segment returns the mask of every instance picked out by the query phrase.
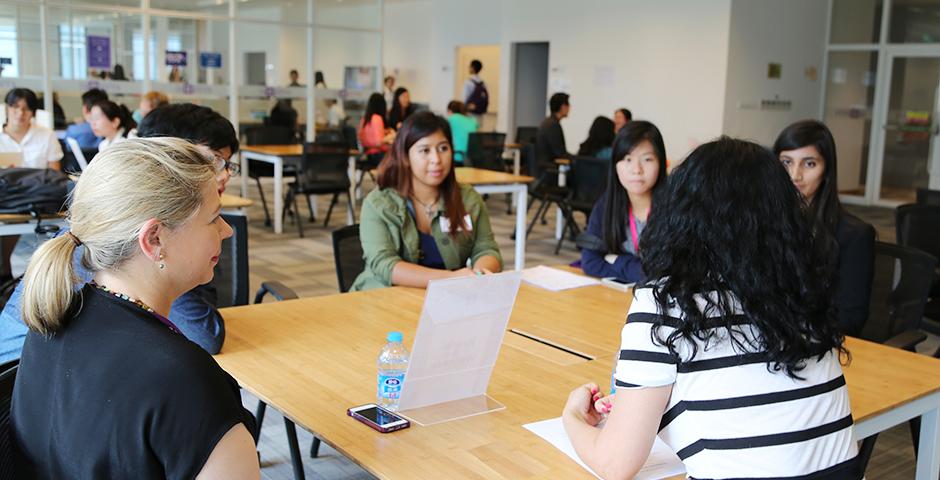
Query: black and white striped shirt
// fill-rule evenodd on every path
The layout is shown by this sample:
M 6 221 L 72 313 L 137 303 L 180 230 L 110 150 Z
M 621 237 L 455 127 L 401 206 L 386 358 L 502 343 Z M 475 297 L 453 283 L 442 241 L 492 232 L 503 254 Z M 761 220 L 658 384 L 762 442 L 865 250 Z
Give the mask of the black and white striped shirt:
M 706 345 L 699 340 L 697 353 L 691 358 L 691 345 L 679 339 L 677 356 L 651 338 L 652 323 L 663 318 L 649 288 L 637 289 L 622 333 L 621 350 L 615 374 L 617 388 L 634 388 L 672 385 L 672 394 L 661 421 L 659 437 L 679 455 L 691 477 L 703 479 L 762 478 L 854 478 L 854 463 L 857 447 L 852 435 L 852 419 L 846 385 L 836 351 L 829 352 L 822 360 L 807 359 L 805 368 L 798 373 L 804 380 L 793 379 L 782 372 L 769 372 L 765 354 L 746 349 L 760 334 L 739 311 L 736 329 L 745 348 L 736 347 L 725 330 Z M 683 314 L 675 307 L 665 313 L 665 325 L 659 331 L 660 338 L 666 338 Z M 699 298 L 699 308 L 705 307 L 704 298 Z

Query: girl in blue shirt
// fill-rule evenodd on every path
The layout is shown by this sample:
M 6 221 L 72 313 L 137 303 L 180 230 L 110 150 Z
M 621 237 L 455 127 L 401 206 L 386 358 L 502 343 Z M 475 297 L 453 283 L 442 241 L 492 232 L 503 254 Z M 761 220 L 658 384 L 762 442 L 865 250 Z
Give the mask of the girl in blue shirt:
M 612 277 L 629 282 L 635 282 L 645 277 L 642 268 L 639 245 L 640 236 L 647 223 L 654 192 L 666 182 L 666 155 L 662 135 L 656 126 L 646 121 L 635 121 L 627 124 L 618 133 L 613 144 L 611 169 L 605 194 L 596 203 L 589 217 L 587 232 L 594 248 L 582 248 L 581 266 L 586 274 L 597 277 Z

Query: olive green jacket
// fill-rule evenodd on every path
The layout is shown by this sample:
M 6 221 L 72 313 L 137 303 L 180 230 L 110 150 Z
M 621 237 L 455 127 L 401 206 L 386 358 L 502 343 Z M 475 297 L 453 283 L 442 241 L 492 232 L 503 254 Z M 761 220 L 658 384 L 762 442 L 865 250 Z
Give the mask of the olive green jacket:
M 400 261 L 418 264 L 419 255 L 419 237 L 416 224 L 407 207 L 406 199 L 391 188 L 373 190 L 367 197 L 362 206 L 360 222 L 360 237 L 366 269 L 358 276 L 351 289 L 357 291 L 391 286 L 393 268 Z M 502 267 L 502 259 L 490 225 L 487 209 L 480 195 L 470 185 L 460 185 L 463 203 L 471 222 L 471 231 L 453 238 L 449 232 L 442 232 L 441 220 L 446 220 L 443 198 L 440 200 L 431 222 L 431 232 L 445 265 L 449 271 L 466 267 L 469 258 L 472 266 L 479 258 L 489 255 L 496 257 Z

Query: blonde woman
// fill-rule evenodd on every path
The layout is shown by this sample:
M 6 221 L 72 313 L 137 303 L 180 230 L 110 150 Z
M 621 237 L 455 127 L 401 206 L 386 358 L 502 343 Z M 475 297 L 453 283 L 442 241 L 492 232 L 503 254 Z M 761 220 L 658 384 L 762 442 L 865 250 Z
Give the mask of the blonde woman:
M 70 232 L 44 243 L 32 257 L 24 279 L 23 318 L 29 328 L 14 392 L 10 426 L 20 475 L 30 478 L 259 478 L 251 415 L 242 407 L 236 382 L 202 348 L 186 339 L 168 318 L 172 301 L 182 293 L 211 280 L 222 242 L 233 230 L 221 219 L 216 164 L 210 153 L 178 138 L 128 140 L 99 154 L 82 176 L 74 190 L 69 214 Z M 83 244 L 82 263 L 94 273 L 94 281 L 75 291 L 72 253 Z

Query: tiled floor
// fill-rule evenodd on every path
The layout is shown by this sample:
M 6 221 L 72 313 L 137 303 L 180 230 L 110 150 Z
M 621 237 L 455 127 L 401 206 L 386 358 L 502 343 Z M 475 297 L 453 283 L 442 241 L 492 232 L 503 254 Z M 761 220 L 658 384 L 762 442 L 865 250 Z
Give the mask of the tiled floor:
M 250 220 L 249 233 L 250 279 L 253 291 L 265 280 L 280 280 L 303 297 L 337 293 L 337 286 L 329 232 L 345 223 L 346 210 L 342 201 L 333 214 L 330 227 L 324 228 L 321 221 L 328 205 L 320 201 L 317 223 L 304 222 L 305 238 L 299 239 L 295 224 L 285 221 L 284 234 L 277 235 L 264 225 L 257 189 L 252 186 L 248 193 L 257 203 L 247 211 Z M 914 454 L 907 426 L 903 425 L 880 435 L 867 475 L 874 479 L 908 479 L 914 476 Z M 262 476 L 266 479 L 290 479 L 292 474 L 283 422 L 276 411 L 268 409 L 259 447 L 262 461 Z M 530 266 L 570 263 L 580 256 L 569 241 L 565 243 L 559 255 L 554 255 L 554 216 L 549 214 L 548 225 L 537 225 L 527 242 L 526 264 Z M 372 476 L 324 444 L 319 459 L 305 458 L 306 477 L 312 479 L 366 479 Z M 492 224 L 506 264 L 512 266 L 514 242 L 509 238 L 514 228 L 514 214 L 507 214 L 503 195 L 494 195 L 488 201 Z M 874 208 L 850 207 L 849 211 L 875 225 L 881 241 L 894 242 L 893 210 Z M 36 243 L 35 238 L 25 237 L 16 250 L 15 269 L 22 269 Z M 307 454 L 312 436 L 302 429 L 298 429 L 302 451 Z M 253 411 L 257 400 L 245 392 L 245 407 Z M 935 349 L 940 342 L 934 337 L 924 349 Z M 231 193 L 235 193 L 238 182 L 233 180 Z M 273 188 L 267 183 L 268 199 Z M 306 214 L 306 207 L 301 204 L 302 214 Z

